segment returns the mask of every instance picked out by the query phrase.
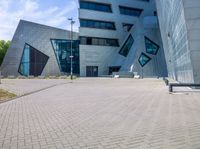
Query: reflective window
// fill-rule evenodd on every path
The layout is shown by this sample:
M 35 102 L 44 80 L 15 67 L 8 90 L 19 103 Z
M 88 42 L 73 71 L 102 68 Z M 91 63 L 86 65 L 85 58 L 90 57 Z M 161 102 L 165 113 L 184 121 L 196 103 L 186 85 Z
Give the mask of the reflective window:
M 145 37 L 145 39 L 146 53 L 147 53 L 151 54 L 156 55 L 159 49 L 159 47 L 156 43 L 149 39 L 150 38 Z
M 130 35 L 124 44 L 119 52 L 119 54 L 120 54 L 126 57 L 128 54 L 133 44 L 134 40 L 132 36 Z
M 71 61 L 70 57 L 71 53 L 71 40 L 52 39 L 51 39 L 51 42 L 57 59 L 61 72 L 68 73 L 72 72 L 71 71 Z M 79 64 L 79 41 L 77 40 L 73 40 L 72 48 L 73 62 L 73 72 L 74 74 L 78 74 L 80 73 Z
M 92 28 L 105 29 L 115 30 L 116 29 L 115 26 L 114 22 L 110 22 L 100 21 L 94 20 L 80 19 L 80 26 L 83 27 L 88 27 Z
M 80 37 L 80 44 L 85 45 L 92 45 L 107 46 L 119 46 L 118 39 L 103 38 L 91 37 Z
M 141 54 L 138 60 L 141 66 L 144 67 L 151 59 L 149 56 L 144 53 L 141 53 Z
M 21 60 L 18 72 L 22 75 L 27 76 L 37 76 L 41 75 L 44 68 L 49 58 L 48 56 L 41 52 L 31 46 L 27 44 L 25 44 Z
M 122 6 L 119 6 L 120 12 L 121 14 L 126 15 L 134 16 L 139 17 L 141 14 L 143 10 L 143 9 L 134 8 Z
M 80 9 L 86 9 L 98 11 L 107 12 L 112 12 L 111 7 L 111 5 L 109 4 L 96 3 L 94 2 L 80 1 Z

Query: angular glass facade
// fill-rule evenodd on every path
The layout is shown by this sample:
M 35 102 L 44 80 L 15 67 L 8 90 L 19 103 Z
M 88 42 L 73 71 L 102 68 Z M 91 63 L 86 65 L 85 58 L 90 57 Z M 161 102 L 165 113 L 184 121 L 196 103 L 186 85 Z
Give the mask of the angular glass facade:
M 133 35 L 130 35 L 124 44 L 119 52 L 119 54 L 120 54 L 126 57 L 128 54 L 133 44 L 134 40 L 132 36 Z
M 149 56 L 142 52 L 138 60 L 141 66 L 144 67 L 151 59 Z
M 48 56 L 41 52 L 31 46 L 27 44 L 25 44 L 24 48 L 23 53 L 20 64 L 18 71 L 21 75 L 28 76 L 37 76 L 41 75 L 44 68 L 49 58 Z
M 66 73 L 70 73 L 71 71 L 71 57 L 70 59 L 71 51 L 71 40 L 55 39 L 51 39 L 51 42 L 57 59 L 58 65 L 59 63 L 60 71 Z M 73 63 L 72 61 L 73 71 L 74 74 L 78 74 L 80 73 L 80 69 L 79 55 L 79 40 L 73 40 L 72 47 Z
M 147 53 L 154 55 L 156 55 L 159 49 L 159 47 L 156 43 L 149 39 L 150 38 L 145 37 L 146 54 Z

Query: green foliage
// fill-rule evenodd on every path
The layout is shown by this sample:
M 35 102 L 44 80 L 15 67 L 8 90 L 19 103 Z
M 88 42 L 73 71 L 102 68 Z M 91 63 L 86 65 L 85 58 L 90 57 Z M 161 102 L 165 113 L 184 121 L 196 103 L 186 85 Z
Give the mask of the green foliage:
M 10 45 L 10 41 L 8 41 L 0 40 L 0 67 L 3 61 L 3 59 Z

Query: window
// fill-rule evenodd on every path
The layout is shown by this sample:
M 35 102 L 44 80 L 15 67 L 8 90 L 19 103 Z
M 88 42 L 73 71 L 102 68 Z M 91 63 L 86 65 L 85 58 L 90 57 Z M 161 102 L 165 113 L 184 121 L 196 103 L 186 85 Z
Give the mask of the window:
M 71 42 L 70 40 L 58 39 L 51 39 L 51 41 L 57 60 L 58 64 L 60 68 L 61 72 L 68 73 L 70 73 L 71 69 L 71 61 L 70 57 L 71 53 Z M 80 73 L 79 64 L 80 66 L 79 57 L 79 42 L 78 40 L 74 40 L 72 44 L 72 49 L 73 61 L 72 65 L 73 67 L 73 72 L 74 74 L 78 74 Z
M 159 49 L 159 47 L 156 43 L 149 39 L 150 38 L 145 37 L 145 39 L 146 53 L 147 53 L 151 54 L 156 55 Z
M 92 38 L 88 37 L 86 41 L 87 43 L 85 44 L 89 45 L 92 45 Z
M 100 21 L 94 20 L 80 19 L 80 26 L 83 27 L 88 27 L 93 28 L 104 29 L 115 30 L 116 29 L 115 26 L 114 22 L 110 22 Z
M 138 60 L 141 66 L 144 67 L 151 59 L 149 56 L 142 52 Z
M 133 26 L 133 24 L 123 23 L 122 24 L 124 31 L 129 32 Z
M 119 52 L 119 54 L 120 54 L 126 57 L 128 54 L 133 44 L 134 40 L 132 36 L 130 35 L 124 44 Z
M 111 5 L 109 4 L 96 3 L 94 2 L 80 1 L 80 8 L 83 9 L 95 10 L 95 11 L 110 12 L 111 13 L 112 12 L 111 7 Z
M 109 68 L 109 75 L 112 75 L 113 72 L 119 72 L 119 71 L 121 67 L 122 66 L 112 66 L 110 67 Z
M 44 68 L 49 58 L 48 56 L 41 52 L 31 46 L 27 44 L 25 44 L 21 60 L 20 65 L 18 71 L 21 75 L 28 76 L 37 76 L 41 75 Z
M 120 12 L 121 14 L 126 15 L 134 16 L 139 17 L 141 14 L 143 10 L 143 9 L 134 8 L 122 6 L 119 6 Z
M 85 45 L 93 45 L 108 46 L 119 46 L 118 39 L 101 38 L 95 37 L 80 37 L 80 44 Z
M 154 16 L 157 16 L 157 11 L 154 11 Z

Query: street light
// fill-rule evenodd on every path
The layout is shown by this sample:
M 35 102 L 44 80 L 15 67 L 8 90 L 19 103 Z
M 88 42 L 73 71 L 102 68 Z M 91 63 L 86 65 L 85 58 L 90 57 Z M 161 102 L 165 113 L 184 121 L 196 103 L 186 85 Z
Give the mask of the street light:
M 71 52 L 70 57 L 71 63 L 71 67 L 70 72 L 71 70 L 70 75 L 72 81 L 73 78 L 73 63 L 72 65 L 73 59 L 73 51 L 72 53 L 73 45 L 73 24 L 75 24 L 75 20 L 74 22 L 73 18 L 68 18 L 69 22 L 70 20 L 71 28 L 70 36 L 71 38 Z

